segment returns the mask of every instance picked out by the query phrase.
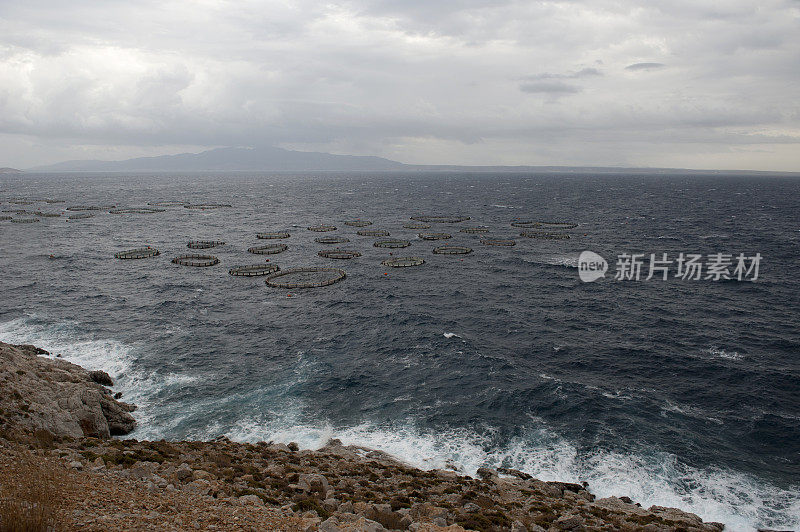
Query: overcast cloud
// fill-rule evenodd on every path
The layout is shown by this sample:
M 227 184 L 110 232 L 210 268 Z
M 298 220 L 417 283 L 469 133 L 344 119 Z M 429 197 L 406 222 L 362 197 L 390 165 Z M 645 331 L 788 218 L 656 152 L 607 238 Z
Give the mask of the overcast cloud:
M 641 2 L 623 0 L 485 1 L 359 1 L 338 3 L 200 0 L 172 1 L 3 0 L 0 4 L 0 166 L 24 167 L 77 158 L 118 159 L 227 146 L 275 145 L 295 149 L 382 156 L 410 163 L 615 165 L 800 170 L 800 3 L 796 0 L 752 0 Z

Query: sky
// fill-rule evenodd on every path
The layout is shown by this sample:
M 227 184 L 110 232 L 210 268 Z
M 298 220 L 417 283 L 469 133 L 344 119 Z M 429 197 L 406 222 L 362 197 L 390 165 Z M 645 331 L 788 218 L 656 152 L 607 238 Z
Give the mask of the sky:
M 482 1 L 383 0 L 342 2 L 268 1 L 1 0 L 0 5 L 0 166 L 23 168 L 73 159 L 119 160 L 133 157 L 198 151 L 223 146 L 277 146 L 290 149 L 383 157 L 414 164 L 629 166 L 800 171 L 800 0 L 668 0 L 663 2 L 622 0 Z

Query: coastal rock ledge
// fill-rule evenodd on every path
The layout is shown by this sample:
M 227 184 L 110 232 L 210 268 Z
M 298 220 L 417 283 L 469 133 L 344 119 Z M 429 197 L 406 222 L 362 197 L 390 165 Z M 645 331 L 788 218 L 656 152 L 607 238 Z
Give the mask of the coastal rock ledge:
M 545 532 L 598 530 L 716 532 L 724 529 L 721 523 L 704 523 L 698 515 L 659 506 L 645 508 L 625 496 L 597 499 L 584 484 L 540 481 L 518 470 L 479 468 L 476 479 L 447 470 L 425 471 L 413 468 L 380 451 L 345 445 L 334 439 L 318 451 L 302 450 L 294 443 L 237 443 L 220 436 L 212 441 L 144 441 L 110 438 L 134 430 L 133 406 L 114 399 L 108 387 L 114 383 L 106 373 L 88 371 L 33 346 L 0 344 L 0 530 L 267 530 L 307 532 L 378 532 L 388 530 L 406 530 L 416 532 Z
M 31 345 L 14 345 L 0 342 L 0 388 L 3 392 L 0 396 L 0 428 L 8 425 L 7 430 L 21 430 L 47 437 L 46 432 L 56 440 L 64 437 L 77 438 L 86 436 L 106 439 L 112 436 L 129 434 L 136 426 L 136 421 L 130 413 L 135 410 L 135 406 L 114 399 L 109 387 L 114 384 L 108 374 L 101 371 L 88 371 L 80 366 L 61 359 L 41 356 L 50 354 L 46 351 Z

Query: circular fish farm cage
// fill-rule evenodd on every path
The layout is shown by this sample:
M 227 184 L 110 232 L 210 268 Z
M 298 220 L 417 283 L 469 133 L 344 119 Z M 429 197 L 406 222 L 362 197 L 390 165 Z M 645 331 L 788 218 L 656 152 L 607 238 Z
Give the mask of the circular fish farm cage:
M 186 202 L 180 201 L 158 201 L 156 202 L 148 202 L 148 205 L 162 207 L 177 207 L 190 205 Z
M 203 203 L 201 204 L 184 204 L 184 208 L 188 209 L 201 210 L 208 210 L 212 209 L 232 207 L 233 206 L 229 204 L 213 203 Z
M 195 254 L 190 254 L 186 255 L 183 255 L 176 257 L 171 260 L 172 263 L 184 266 L 201 267 L 207 267 L 215 265 L 220 262 L 216 256 Z
M 578 224 L 570 222 L 560 222 L 540 221 L 539 224 L 543 229 L 570 229 L 577 228 Z
M 411 219 L 419 222 L 430 223 L 459 223 L 465 221 L 470 220 L 470 216 L 412 216 Z
M 116 208 L 116 205 L 106 205 L 104 206 L 71 206 L 66 208 L 66 210 L 71 211 L 98 211 L 114 209 Z
M 2 215 L 0 215 L 0 221 L 6 221 L 14 219 L 11 217 L 13 216 Z
M 348 221 L 344 222 L 345 225 L 355 227 L 365 227 L 370 225 L 374 222 L 363 220 L 355 220 L 353 221 Z
M 391 234 L 387 231 L 374 229 L 376 230 L 361 230 L 357 231 L 357 235 L 361 236 L 378 237 L 384 236 L 388 236 Z
M 95 214 L 87 213 L 79 213 L 81 214 L 76 214 L 68 216 L 68 219 L 71 220 L 86 219 L 93 218 Z
M 350 241 L 348 238 L 339 236 L 330 236 L 326 237 L 319 237 L 314 239 L 316 243 L 325 244 L 335 244 L 346 243 Z
M 223 245 L 226 243 L 222 241 L 190 241 L 187 245 L 188 248 L 193 249 L 207 249 Z
M 385 266 L 397 268 L 419 266 L 425 263 L 424 259 L 420 257 L 415 257 L 397 257 L 385 260 L 381 264 Z
M 553 240 L 565 240 L 571 238 L 569 234 L 565 233 L 561 233 L 538 231 L 526 231 L 519 234 L 522 236 L 528 238 L 538 239 Z
M 433 249 L 433 253 L 438 254 L 455 255 L 459 255 L 471 253 L 473 251 L 472 248 L 459 246 L 440 246 Z
M 288 249 L 288 246 L 285 244 L 276 243 L 272 244 L 269 244 L 258 246 L 251 247 L 247 249 L 248 253 L 265 255 L 276 254 L 280 253 Z
M 447 233 L 418 233 L 418 237 L 424 240 L 438 240 L 449 239 L 453 236 Z
M 508 247 L 516 245 L 516 241 L 512 239 L 480 239 L 481 244 L 495 246 L 506 246 Z
M 314 226 L 310 226 L 307 228 L 309 231 L 320 232 L 328 232 L 337 230 L 336 226 L 328 225 L 316 225 Z
M 342 280 L 346 277 L 345 271 L 337 268 L 315 267 L 306 267 L 302 268 L 294 268 L 278 272 L 270 275 L 265 281 L 268 286 L 278 288 L 286 288 L 290 289 L 301 288 L 313 288 L 327 286 L 331 285 Z
M 355 250 L 332 249 L 318 251 L 318 254 L 320 257 L 333 259 L 339 259 L 343 260 L 356 258 L 361 256 L 361 253 Z
M 282 239 L 289 238 L 290 234 L 287 232 L 264 232 L 260 233 L 257 233 L 256 236 L 259 239 Z
M 460 228 L 460 232 L 470 234 L 476 234 L 485 233 L 489 232 L 489 228 L 484 226 L 477 226 L 475 227 L 465 227 L 461 229 Z
M 165 209 L 157 208 L 126 208 L 112 209 L 107 212 L 114 214 L 151 214 L 161 212 L 165 212 Z
M 235 266 L 228 270 L 229 275 L 234 276 L 244 276 L 249 277 L 269 275 L 280 270 L 278 266 L 274 264 L 256 264 L 250 265 Z
M 430 224 L 418 222 L 408 222 L 402 225 L 402 227 L 406 229 L 428 229 L 432 227 Z
M 41 221 L 37 218 L 12 218 L 10 221 L 13 223 L 33 223 Z
M 52 213 L 48 212 L 36 211 L 34 214 L 41 217 L 50 218 L 60 217 L 62 215 L 59 213 Z
M 391 249 L 404 248 L 410 246 L 411 242 L 407 240 L 395 239 L 377 240 L 373 245 L 374 247 Z
M 540 223 L 536 221 L 513 221 L 510 225 L 514 227 L 521 228 L 535 228 L 540 227 Z
M 118 252 L 114 254 L 114 258 L 119 259 L 141 259 L 153 257 L 160 255 L 160 251 L 157 249 L 149 247 L 145 247 Z

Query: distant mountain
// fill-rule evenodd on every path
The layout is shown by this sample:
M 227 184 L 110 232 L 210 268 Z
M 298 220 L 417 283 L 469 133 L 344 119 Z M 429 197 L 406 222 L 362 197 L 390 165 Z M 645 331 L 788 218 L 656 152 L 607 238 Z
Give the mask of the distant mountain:
M 215 171 L 224 172 L 247 171 L 298 172 L 319 171 L 387 171 L 403 169 L 407 165 L 379 157 L 367 156 L 335 155 L 326 153 L 293 151 L 272 147 L 254 149 L 230 147 L 210 150 L 195 154 L 191 153 L 139 158 L 117 161 L 81 160 L 69 161 L 27 169 L 36 172 L 196 172 Z
M 653 175 L 664 174 L 721 175 L 800 175 L 796 173 L 737 170 L 693 170 L 677 168 L 661 168 L 541 166 L 475 166 L 453 165 L 411 165 L 379 157 L 367 156 L 336 155 L 327 153 L 292 151 L 274 147 L 248 148 L 227 147 L 202 152 L 139 158 L 117 161 L 79 160 L 29 168 L 28 172 L 198 172 L 403 172 L 446 172 L 521 173 Z M 0 173 L 22 173 L 17 169 L 3 168 Z
M 23 173 L 22 171 L 14 168 L 6 167 L 0 167 L 0 174 L 18 174 Z

